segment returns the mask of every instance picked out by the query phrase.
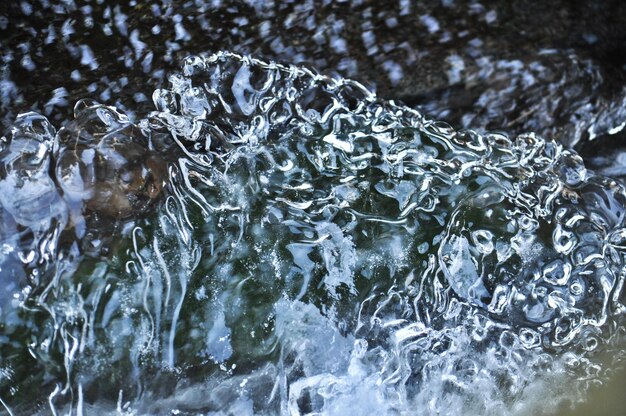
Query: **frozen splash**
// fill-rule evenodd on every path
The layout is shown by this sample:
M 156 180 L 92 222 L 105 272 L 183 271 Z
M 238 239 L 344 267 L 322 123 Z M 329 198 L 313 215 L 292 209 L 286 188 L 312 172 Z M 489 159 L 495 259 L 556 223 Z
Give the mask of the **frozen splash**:
M 456 130 L 405 107 L 381 101 L 355 81 L 327 78 L 305 68 L 283 66 L 228 53 L 186 59 L 181 73 L 170 76 L 171 88 L 154 91 L 155 111 L 135 124 L 115 109 L 84 100 L 77 104 L 75 120 L 57 132 L 44 118 L 31 113 L 21 116 L 2 148 L 0 231 L 2 279 L 0 357 L 0 399 L 15 412 L 73 412 L 256 414 L 398 414 L 524 414 L 553 411 L 561 400 L 580 400 L 589 384 L 602 380 L 607 369 L 597 362 L 596 353 L 609 352 L 617 363 L 623 356 L 625 213 L 626 195 L 618 183 L 587 170 L 578 155 L 532 133 L 516 137 Z

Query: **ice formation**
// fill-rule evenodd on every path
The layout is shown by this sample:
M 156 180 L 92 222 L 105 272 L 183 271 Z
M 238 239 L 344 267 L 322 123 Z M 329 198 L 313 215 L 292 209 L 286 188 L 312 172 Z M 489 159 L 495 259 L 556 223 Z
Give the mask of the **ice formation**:
M 616 363 L 623 359 L 625 219 L 626 194 L 620 184 L 587 170 L 580 157 L 555 142 L 530 133 L 516 137 L 454 130 L 444 123 L 428 120 L 412 109 L 381 100 L 355 81 L 324 77 L 307 68 L 265 62 L 232 53 L 187 57 L 181 72 L 170 77 L 171 87 L 154 91 L 155 111 L 135 123 L 113 108 L 84 101 L 77 103 L 76 119 L 57 133 L 43 115 L 22 114 L 0 150 L 0 268 L 4 290 L 0 305 L 0 399 L 11 412 L 119 412 L 125 414 L 373 414 L 488 414 L 549 412 L 560 400 L 578 400 L 589 384 L 602 379 L 608 367 L 595 360 L 599 350 L 609 352 Z

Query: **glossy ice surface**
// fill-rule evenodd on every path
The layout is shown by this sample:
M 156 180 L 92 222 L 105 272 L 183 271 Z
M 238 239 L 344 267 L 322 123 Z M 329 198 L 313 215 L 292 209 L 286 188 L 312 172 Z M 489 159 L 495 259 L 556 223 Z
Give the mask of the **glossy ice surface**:
M 32 113 L 20 116 L 2 149 L 0 263 L 5 292 L 1 305 L 0 399 L 15 413 L 60 412 L 151 414 L 177 413 L 290 414 L 395 414 L 529 414 L 556 410 L 560 402 L 581 400 L 589 386 L 602 380 L 623 357 L 625 213 L 626 195 L 620 184 L 586 169 L 581 158 L 558 143 L 531 133 L 512 137 L 499 133 L 481 134 L 429 120 L 413 109 L 379 99 L 356 81 L 322 76 L 311 70 L 222 52 L 186 58 L 181 71 L 170 76 L 170 87 L 153 92 L 156 111 L 133 123 L 117 109 L 86 101 L 78 102 L 75 119 L 57 133 L 44 117 Z

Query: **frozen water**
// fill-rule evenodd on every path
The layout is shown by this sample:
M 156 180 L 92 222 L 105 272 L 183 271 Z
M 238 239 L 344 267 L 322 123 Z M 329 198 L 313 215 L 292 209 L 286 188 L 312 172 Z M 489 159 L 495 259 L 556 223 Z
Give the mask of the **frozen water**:
M 616 364 L 623 360 L 625 193 L 620 184 L 586 169 L 577 154 L 537 135 L 480 134 L 427 119 L 415 110 L 380 100 L 356 81 L 322 76 L 312 71 L 223 52 L 186 58 L 181 72 L 170 76 L 170 88 L 154 91 L 155 111 L 135 122 L 116 109 L 85 100 L 77 104 L 74 119 L 57 132 L 44 117 L 31 113 L 20 116 L 2 148 L 0 267 L 12 271 L 2 276 L 0 382 L 2 402 L 15 413 L 80 412 L 219 414 L 386 414 L 528 414 L 553 411 L 562 400 L 579 401 L 590 384 L 603 379 L 608 368 L 595 360 L 599 351 L 610 352 Z M 123 18 L 116 20 L 117 29 L 126 30 Z

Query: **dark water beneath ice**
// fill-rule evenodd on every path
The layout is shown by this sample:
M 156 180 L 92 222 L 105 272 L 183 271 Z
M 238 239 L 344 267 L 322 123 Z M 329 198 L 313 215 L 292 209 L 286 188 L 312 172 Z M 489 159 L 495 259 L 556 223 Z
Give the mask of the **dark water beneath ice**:
M 0 7 L 3 71 L 1 110 L 7 133 L 0 149 L 0 383 L 1 402 L 10 413 L 145 414 L 345 414 L 536 414 L 569 413 L 569 403 L 624 388 L 620 378 L 599 389 L 624 363 L 624 190 L 622 186 L 623 70 L 619 56 L 623 7 L 614 1 L 586 7 L 575 3 L 547 9 L 531 2 L 524 8 L 464 2 L 398 3 L 386 8 L 366 2 L 308 3 L 148 2 L 111 5 L 101 2 L 10 2 Z M 378 90 L 378 96 L 358 82 L 321 75 L 310 67 L 355 78 Z M 234 53 L 210 53 L 223 48 L 254 54 L 260 61 Z M 181 70 L 175 69 L 184 55 L 207 52 L 185 60 Z M 409 107 L 383 99 L 402 99 Z

